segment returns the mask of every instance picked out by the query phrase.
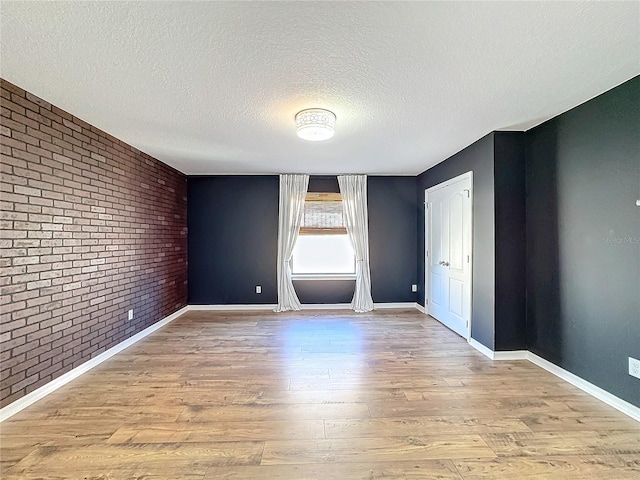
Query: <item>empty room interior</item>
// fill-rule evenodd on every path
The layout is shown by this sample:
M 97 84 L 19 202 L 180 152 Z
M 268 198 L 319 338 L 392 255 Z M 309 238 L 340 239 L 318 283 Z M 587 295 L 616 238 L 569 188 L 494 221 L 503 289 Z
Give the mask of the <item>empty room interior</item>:
M 427 2 L 0 1 L 0 252 L 0 477 L 4 479 L 292 479 L 640 479 L 640 2 Z

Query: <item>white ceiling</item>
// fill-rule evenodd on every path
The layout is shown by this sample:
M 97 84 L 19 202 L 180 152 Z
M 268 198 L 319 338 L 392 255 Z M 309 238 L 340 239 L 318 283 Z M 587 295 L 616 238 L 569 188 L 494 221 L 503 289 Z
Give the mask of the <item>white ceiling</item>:
M 316 174 L 345 173 L 416 174 L 441 161 L 493 130 L 525 130 L 640 74 L 640 2 L 634 2 L 48 2 L 1 2 L 1 76 L 187 174 L 302 172 Z M 296 138 L 294 114 L 309 106 L 327 108 L 337 115 L 335 138 L 313 144 Z

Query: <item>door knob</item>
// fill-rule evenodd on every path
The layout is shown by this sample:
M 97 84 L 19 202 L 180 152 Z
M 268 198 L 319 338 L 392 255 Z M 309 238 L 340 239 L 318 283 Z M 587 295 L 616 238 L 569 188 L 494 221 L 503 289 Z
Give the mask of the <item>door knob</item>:
M 448 267 L 450 265 L 449 262 L 444 261 L 440 261 L 439 264 L 439 265 Z

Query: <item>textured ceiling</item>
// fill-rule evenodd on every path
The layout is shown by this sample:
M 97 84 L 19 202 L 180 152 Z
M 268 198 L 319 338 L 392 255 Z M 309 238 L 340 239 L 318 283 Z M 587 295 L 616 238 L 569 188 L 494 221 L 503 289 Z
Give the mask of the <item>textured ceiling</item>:
M 197 2 L 2 2 L 1 7 L 1 76 L 188 174 L 301 172 L 320 174 L 341 173 L 416 174 L 443 160 L 493 130 L 524 130 L 567 110 L 637 75 L 640 71 L 640 2 Z M 337 114 L 335 138 L 313 144 L 296 138 L 294 116 L 300 109 L 320 106 Z

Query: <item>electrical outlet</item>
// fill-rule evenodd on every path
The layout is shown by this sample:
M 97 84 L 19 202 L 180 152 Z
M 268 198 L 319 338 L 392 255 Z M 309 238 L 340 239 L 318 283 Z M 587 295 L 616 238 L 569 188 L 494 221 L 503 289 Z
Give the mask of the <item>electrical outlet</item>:
M 256 294 L 260 294 L 262 293 L 262 289 L 260 285 L 256 285 L 255 290 Z
M 128 311 L 128 320 L 132 320 L 134 317 L 134 311 L 135 310 L 131 309 L 129 310 Z
M 629 375 L 633 376 L 640 379 L 640 360 L 636 359 L 632 357 L 629 357 Z
M 411 289 L 412 292 L 417 292 L 417 284 L 412 284 Z

